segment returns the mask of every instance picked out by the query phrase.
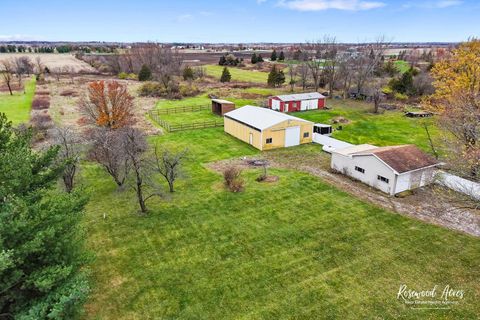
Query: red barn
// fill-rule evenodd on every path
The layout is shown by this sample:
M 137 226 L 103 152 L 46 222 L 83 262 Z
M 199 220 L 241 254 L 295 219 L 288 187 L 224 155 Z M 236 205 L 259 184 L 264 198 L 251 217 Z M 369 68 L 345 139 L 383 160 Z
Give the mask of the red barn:
M 316 91 L 311 93 L 306 93 L 286 95 L 273 96 L 268 99 L 268 106 L 270 109 L 282 112 L 291 112 L 311 110 L 317 109 L 321 109 L 325 108 L 325 103 L 326 97 Z

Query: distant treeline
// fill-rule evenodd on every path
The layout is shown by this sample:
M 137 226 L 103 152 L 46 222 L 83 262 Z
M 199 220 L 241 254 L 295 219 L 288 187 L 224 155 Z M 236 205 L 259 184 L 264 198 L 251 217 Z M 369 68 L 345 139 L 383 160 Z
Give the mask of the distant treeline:
M 68 53 L 72 52 L 85 53 L 114 53 L 118 47 L 112 46 L 77 46 L 71 45 L 49 46 L 34 46 L 14 45 L 8 44 L 10 45 L 0 45 L 0 53 Z

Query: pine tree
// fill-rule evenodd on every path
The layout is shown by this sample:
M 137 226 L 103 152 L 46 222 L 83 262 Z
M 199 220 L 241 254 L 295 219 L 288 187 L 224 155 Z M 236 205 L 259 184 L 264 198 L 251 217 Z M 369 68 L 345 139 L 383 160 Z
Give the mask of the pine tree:
M 257 57 L 257 63 L 259 63 L 264 62 L 263 58 L 261 54 L 258 54 Z
M 217 63 L 221 66 L 224 66 L 227 62 L 227 61 L 224 55 L 222 55 L 219 60 L 219 63 Z
M 256 64 L 258 62 L 257 58 L 258 60 L 256 53 L 253 53 L 251 58 L 251 62 L 252 64 Z
M 276 85 L 276 80 L 275 80 L 277 76 L 277 70 L 275 65 L 274 64 L 268 76 L 268 78 L 267 82 L 269 86 L 275 87 Z
M 224 67 L 220 80 L 222 83 L 226 82 L 230 82 L 231 78 L 231 75 L 227 67 Z
M 281 51 L 278 59 L 280 61 L 284 61 L 285 60 L 285 56 L 283 51 Z
M 270 60 L 272 61 L 276 61 L 277 59 L 277 54 L 275 48 L 272 52 Z
M 77 189 L 70 193 L 59 191 L 55 186 L 63 171 L 64 164 L 60 164 L 57 147 L 53 147 L 44 152 L 32 151 L 29 132 L 14 131 L 4 114 L 0 114 L 0 181 L 2 181 L 0 192 L 0 278 L 1 287 L 0 313 L 10 319 L 72 319 L 87 296 L 89 289 L 87 278 L 82 268 L 87 262 L 84 249 L 84 237 L 80 225 L 86 197 Z
M 194 78 L 194 74 L 193 70 L 190 66 L 186 66 L 183 71 L 183 79 L 186 80 L 193 80 Z
M 140 81 L 146 81 L 150 80 L 152 76 L 150 68 L 147 65 L 143 64 L 138 75 L 139 82 Z

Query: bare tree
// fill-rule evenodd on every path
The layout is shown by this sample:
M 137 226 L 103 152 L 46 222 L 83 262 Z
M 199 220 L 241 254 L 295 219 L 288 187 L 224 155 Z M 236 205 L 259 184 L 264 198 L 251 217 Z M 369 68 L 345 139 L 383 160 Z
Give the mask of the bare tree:
M 178 153 L 174 153 L 168 150 L 161 150 L 159 145 L 156 145 L 154 152 L 154 164 L 157 171 L 164 177 L 167 182 L 169 186 L 169 191 L 174 193 L 174 183 L 177 179 L 182 173 L 182 165 L 187 153 L 186 149 Z
M 22 84 L 22 79 L 23 75 L 28 75 L 33 73 L 33 68 L 34 68 L 33 64 L 29 58 L 25 56 L 21 56 L 14 59 L 13 62 L 14 70 L 19 82 L 20 87 Z
M 53 135 L 54 139 L 54 144 L 59 146 L 59 160 L 63 163 L 64 167 L 62 177 L 66 191 L 70 193 L 73 190 L 75 182 L 75 178 L 78 171 L 78 165 L 81 158 L 81 146 L 82 140 L 79 134 L 71 127 L 65 127 L 61 128 L 56 128 Z
M 124 184 L 128 175 L 130 167 L 129 164 L 129 159 L 126 155 L 123 149 L 123 142 L 122 131 L 116 130 L 109 130 L 106 128 L 95 128 L 90 137 L 93 143 L 89 153 L 89 159 L 90 159 L 100 164 L 104 169 L 114 180 L 118 187 L 122 187 Z
M 302 62 L 297 68 L 298 69 L 298 73 L 301 85 L 302 85 L 302 90 L 305 91 L 306 89 L 309 78 L 309 69 L 306 62 Z
M 40 56 L 37 56 L 35 59 L 35 71 L 39 78 L 43 75 L 45 71 L 45 67 L 44 64 L 43 64 Z
M 135 190 L 140 209 L 142 213 L 146 213 L 148 210 L 146 204 L 147 200 L 154 196 L 160 196 L 162 195 L 158 186 L 157 186 L 152 178 L 152 171 L 145 156 L 148 145 L 144 133 L 138 129 L 130 127 L 126 127 L 122 129 L 121 128 L 123 140 L 123 149 L 130 165 L 130 171 L 133 177 L 131 184 L 130 182 L 131 187 Z
M 294 90 L 295 85 L 297 81 L 297 68 L 295 64 L 291 63 L 289 63 L 288 66 L 289 85 L 292 93 Z
M 62 67 L 61 72 L 66 75 L 68 75 L 72 84 L 74 84 L 75 74 L 76 76 L 76 71 L 74 67 L 65 65 L 65 66 Z
M 337 76 L 337 80 L 339 84 L 343 90 L 343 99 L 347 99 L 351 87 L 354 75 L 355 69 L 353 63 L 353 58 L 350 56 L 345 56 L 339 60 L 338 71 Z
M 388 45 L 386 41 L 384 36 L 379 36 L 376 41 L 365 46 L 358 56 L 354 59 L 355 69 L 355 73 L 354 80 L 356 87 L 357 92 L 361 93 L 367 83 L 371 80 L 374 75 L 375 70 L 381 65 L 383 56 Z
M 321 41 L 319 40 L 315 42 L 307 43 L 307 47 L 311 55 L 306 62 L 306 66 L 308 67 L 311 76 L 313 80 L 314 84 L 315 91 L 318 91 L 323 70 L 324 60 L 321 59 L 323 46 Z
M 11 61 L 9 60 L 3 60 L 0 62 L 0 66 L 2 70 L 0 70 L 1 75 L 9 90 L 11 96 L 12 95 L 13 95 L 11 84 L 12 80 L 13 68 L 14 70 L 13 65 Z
M 338 64 L 338 45 L 335 37 L 325 36 L 323 43 L 323 51 L 322 56 L 325 61 L 323 71 L 328 84 L 329 96 L 331 96 L 333 91 L 335 87 L 335 82 L 337 74 Z

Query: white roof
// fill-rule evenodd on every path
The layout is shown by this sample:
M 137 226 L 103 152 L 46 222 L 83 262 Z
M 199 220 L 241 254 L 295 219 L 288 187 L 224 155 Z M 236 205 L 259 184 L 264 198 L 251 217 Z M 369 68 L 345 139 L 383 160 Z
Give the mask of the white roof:
M 283 113 L 278 112 L 270 109 L 260 107 L 248 105 L 226 113 L 225 116 L 233 119 L 258 129 L 263 130 L 285 121 L 288 120 L 295 120 L 310 123 L 312 122 L 300 118 L 294 117 L 290 115 Z
M 362 152 L 378 148 L 378 147 L 372 145 L 366 144 L 362 144 L 360 145 L 356 145 L 344 148 L 334 150 L 333 152 L 343 155 L 347 156 L 355 153 Z
M 313 124 L 317 127 L 323 128 L 327 128 L 332 127 L 332 126 L 328 124 L 317 123 Z
M 324 98 L 326 97 L 317 92 L 313 92 L 311 93 L 303 93 L 297 94 L 283 95 L 275 96 L 278 98 L 283 101 L 295 101 L 302 100 L 319 99 Z
M 222 99 L 213 99 L 211 100 L 220 104 L 234 104 L 233 102 Z

